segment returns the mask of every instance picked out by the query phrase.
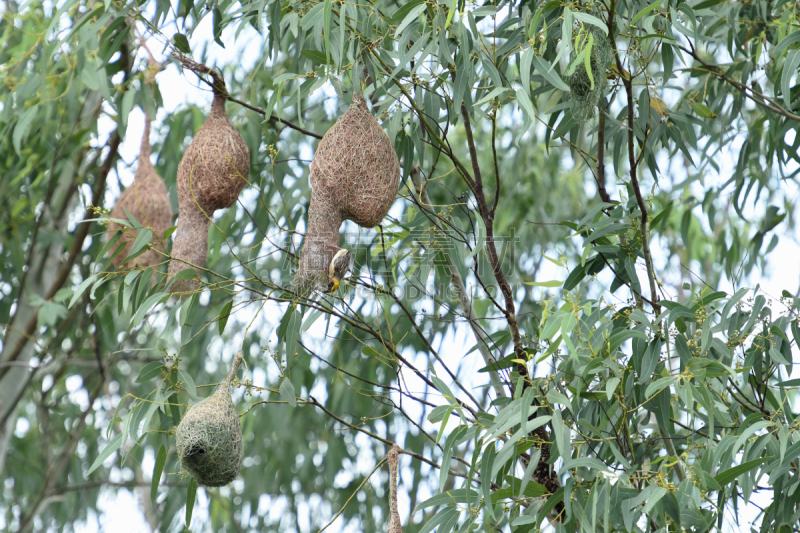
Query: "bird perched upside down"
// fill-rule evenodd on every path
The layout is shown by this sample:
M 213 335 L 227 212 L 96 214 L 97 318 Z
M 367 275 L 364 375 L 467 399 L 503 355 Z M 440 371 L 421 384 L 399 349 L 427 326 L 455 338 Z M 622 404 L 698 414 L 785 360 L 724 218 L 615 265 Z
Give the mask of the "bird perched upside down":
M 330 245 L 329 246 L 337 250 L 329 266 L 329 282 L 327 290 L 324 292 L 329 293 L 336 291 L 340 287 L 341 280 L 350 268 L 350 266 L 352 255 L 349 250 Z

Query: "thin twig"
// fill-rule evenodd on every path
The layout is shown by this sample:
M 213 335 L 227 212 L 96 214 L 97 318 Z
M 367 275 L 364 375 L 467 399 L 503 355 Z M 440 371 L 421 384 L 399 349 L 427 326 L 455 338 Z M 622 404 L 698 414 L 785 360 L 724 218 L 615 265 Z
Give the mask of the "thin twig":
M 366 478 L 362 482 L 353 492 L 347 500 L 342 507 L 334 516 L 323 528 L 318 531 L 321 533 L 331 525 L 343 512 L 347 506 L 350 502 L 366 483 L 376 471 L 380 468 L 387 459 L 387 456 L 377 464 Z

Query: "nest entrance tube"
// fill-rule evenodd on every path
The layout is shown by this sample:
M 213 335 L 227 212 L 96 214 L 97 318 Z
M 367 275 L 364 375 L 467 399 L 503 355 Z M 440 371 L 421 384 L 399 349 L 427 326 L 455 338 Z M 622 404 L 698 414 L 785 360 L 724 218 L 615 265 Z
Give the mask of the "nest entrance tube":
M 298 272 L 293 283 L 294 288 L 314 287 L 320 280 L 327 284 L 327 269 L 336 250 L 326 245 L 339 246 L 339 229 L 343 220 L 350 220 L 365 228 L 372 228 L 379 224 L 387 214 L 398 192 L 400 176 L 400 165 L 391 140 L 368 110 L 365 100 L 358 96 L 348 110 L 325 134 L 317 149 L 311 165 L 310 179 L 312 190 L 312 198 L 309 206 L 306 237 Z
M 176 435 L 178 456 L 182 467 L 192 475 L 199 485 L 210 487 L 225 486 L 237 477 L 241 469 L 243 457 L 243 447 L 240 421 L 231 397 L 230 386 L 242 361 L 242 355 L 240 351 L 235 357 L 231 368 L 225 380 L 213 394 L 193 406 L 186 412 L 177 429 Z
M 398 474 L 398 456 L 400 452 L 400 448 L 397 444 L 393 444 L 387 455 L 387 459 L 389 463 L 390 475 L 389 496 L 390 520 L 387 533 L 402 533 L 401 521 L 398 509 L 397 500 Z

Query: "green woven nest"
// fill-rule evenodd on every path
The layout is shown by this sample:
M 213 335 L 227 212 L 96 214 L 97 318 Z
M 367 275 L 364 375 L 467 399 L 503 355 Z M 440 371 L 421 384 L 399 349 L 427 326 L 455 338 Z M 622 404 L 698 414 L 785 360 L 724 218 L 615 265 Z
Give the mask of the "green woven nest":
M 199 485 L 210 487 L 225 486 L 237 477 L 241 469 L 243 458 L 243 447 L 240 420 L 231 398 L 230 385 L 242 360 L 241 352 L 236 355 L 232 367 L 223 383 L 212 395 L 193 406 L 187 411 L 177 429 L 177 450 L 182 467 L 192 475 Z

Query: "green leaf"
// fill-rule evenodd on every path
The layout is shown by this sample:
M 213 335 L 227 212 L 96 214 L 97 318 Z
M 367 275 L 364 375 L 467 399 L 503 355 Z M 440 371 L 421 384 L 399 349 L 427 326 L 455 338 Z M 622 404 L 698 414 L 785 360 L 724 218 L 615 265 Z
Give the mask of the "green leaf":
M 784 107 L 790 110 L 793 108 L 791 101 L 790 81 L 792 76 L 798 75 L 798 66 L 800 66 L 800 50 L 793 49 L 788 51 L 783 69 L 781 81 L 781 85 L 784 102 Z M 796 80 L 800 80 L 799 76 Z
M 517 135 L 515 138 L 515 145 L 518 145 L 518 143 L 525 131 L 529 130 L 531 126 L 536 118 L 535 110 L 531 101 L 530 100 L 528 92 L 523 90 L 516 92 L 517 101 L 524 112 L 524 122 L 522 130 Z
M 221 336 L 224 331 L 230 315 L 232 309 L 233 301 L 232 299 L 225 304 L 220 312 L 218 320 L 218 331 Z
M 303 30 L 307 31 L 315 26 L 322 21 L 324 14 L 324 3 L 319 3 L 315 5 L 305 14 L 300 23 Z M 277 81 L 275 83 L 277 86 Z
M 187 55 L 191 55 L 192 54 L 190 46 L 188 40 L 184 34 L 180 33 L 176 33 L 173 37 L 173 42 L 178 50 L 183 53 Z
M 463 504 L 473 504 L 477 503 L 480 497 L 478 492 L 469 488 L 460 488 L 438 494 L 422 502 L 416 506 L 412 514 L 414 514 L 421 510 L 426 508 L 440 505 Z
M 284 377 L 281 383 L 279 390 L 281 398 L 285 401 L 292 407 L 296 407 L 297 403 L 295 394 L 295 390 L 293 385 L 288 377 Z
M 458 509 L 453 507 L 448 507 L 441 510 L 424 524 L 420 529 L 418 533 L 429 533 L 439 526 L 439 532 L 450 531 L 450 529 L 446 529 L 443 524 L 453 521 L 454 517 L 456 522 L 460 513 Z
M 159 361 L 153 361 L 144 366 L 140 372 L 136 379 L 136 383 L 144 383 L 148 381 L 154 377 L 162 373 L 162 369 L 166 368 L 163 362 Z
M 326 64 L 330 63 L 331 38 L 330 31 L 332 12 L 332 0 L 324 0 L 324 8 L 323 19 L 324 33 L 326 56 Z M 342 4 L 341 8 L 344 9 L 344 5 Z
M 223 17 L 222 13 L 219 8 L 216 2 L 213 9 L 212 24 L 214 41 L 223 48 L 225 47 L 221 40 L 221 37 Z M 187 525 L 188 527 L 188 520 Z
M 511 335 L 509 331 L 505 330 L 501 330 L 490 335 L 481 340 L 470 348 L 466 353 L 465 356 L 470 354 L 479 349 L 482 344 L 486 343 L 490 350 L 500 350 L 504 344 L 511 339 Z
M 481 465 L 481 469 L 482 481 L 481 488 L 484 500 L 487 504 L 485 508 L 491 518 L 495 520 L 495 516 L 493 506 L 488 504 L 491 500 L 492 489 L 491 488 L 491 479 L 490 474 L 493 469 L 494 461 L 496 454 L 496 448 L 494 443 L 492 443 L 484 449 Z
M 800 42 L 800 31 L 794 31 L 776 45 L 772 52 L 772 54 L 775 59 L 779 58 L 783 51 L 790 47 L 794 43 Z
M 660 1 L 657 1 L 641 10 L 635 15 L 631 21 L 630 25 L 632 26 L 634 25 L 645 16 L 662 6 Z
M 548 494 L 548 490 L 542 485 L 529 480 L 522 493 L 519 492 L 523 482 L 520 478 L 509 477 L 510 486 L 499 489 L 493 492 L 491 498 L 492 505 L 502 500 L 508 498 L 536 498 Z
M 188 394 L 192 397 L 197 397 L 197 393 L 196 386 L 193 379 L 189 373 L 184 370 L 179 368 L 178 371 L 178 377 L 183 383 Z
M 476 217 L 476 223 L 477 227 L 476 234 L 476 242 L 475 246 L 471 252 L 467 255 L 467 259 L 471 259 L 484 247 L 486 240 L 486 228 L 484 223 L 481 217 Z M 505 89 L 501 89 L 501 92 L 507 90 Z
M 563 422 L 561 412 L 560 410 L 554 408 L 551 422 L 559 454 L 566 460 L 570 455 L 570 448 L 569 433 L 567 427 Z
M 131 323 L 131 327 L 135 327 L 141 323 L 145 315 L 150 309 L 152 307 L 158 303 L 165 301 L 169 298 L 169 294 L 164 292 L 159 292 L 147 298 L 139 308 Z
M 149 243 L 153 235 L 152 231 L 148 228 L 143 228 L 139 233 L 139 234 L 134 242 L 128 255 L 123 262 L 126 262 L 134 258 L 144 252 L 146 247 Z
M 168 281 L 167 287 L 178 281 L 186 280 L 198 277 L 197 271 L 193 268 L 189 267 L 179 272 Z
M 569 92 L 569 86 L 561 78 L 556 71 L 554 66 L 549 65 L 540 57 L 534 54 L 533 59 L 533 65 L 537 72 L 540 74 L 555 88 L 565 92 Z
M 157 491 L 163 471 L 166 462 L 167 452 L 165 445 L 162 444 L 157 454 L 151 481 L 151 501 L 155 501 L 157 495 Z
M 606 395 L 608 400 L 611 400 L 616 389 L 620 382 L 620 378 L 616 377 L 611 377 L 606 384 Z
M 578 284 L 586 275 L 586 271 L 585 266 L 578 263 L 572 271 L 567 278 L 564 283 L 564 291 L 570 291 L 575 288 Z
M 663 487 L 660 486 L 654 489 L 643 509 L 643 512 L 646 516 L 660 500 L 667 494 L 667 490 Z
M 717 474 L 714 479 L 719 485 L 724 487 L 741 475 L 759 466 L 765 462 L 774 458 L 770 456 L 771 457 L 759 458 L 743 463 Z
M 81 283 L 74 293 L 69 303 L 68 308 L 71 308 L 85 291 L 88 287 L 95 279 L 95 275 L 92 275 Z
M 454 450 L 456 444 L 459 440 L 467 431 L 469 427 L 465 425 L 460 425 L 452 431 L 446 440 L 445 445 L 443 449 L 443 453 L 440 471 L 439 490 L 441 493 L 443 490 L 449 475 L 449 466 Z
M 402 34 L 404 29 L 416 20 L 425 10 L 427 6 L 423 3 L 412 8 L 404 18 L 401 24 L 396 29 L 394 34 L 395 38 L 399 38 Z
M 603 21 L 596 17 L 582 12 L 573 11 L 572 14 L 575 19 L 581 22 L 595 26 L 604 31 L 608 32 L 608 27 Z
M 541 455 L 541 448 L 537 448 L 530 456 L 530 459 L 522 478 L 522 483 L 518 497 L 522 497 L 526 490 L 528 485 L 531 481 L 534 471 L 538 466 Z M 512 477 L 510 478 L 512 485 L 516 478 Z
M 530 86 L 531 64 L 534 55 L 534 51 L 533 47 L 529 47 L 523 54 L 521 59 L 520 70 L 522 86 L 523 91 L 530 97 Z
M 25 138 L 38 109 L 38 104 L 32 106 L 23 112 L 19 118 L 16 125 L 15 125 L 12 137 L 12 142 L 14 149 L 17 154 L 21 155 L 22 148 L 21 146 L 22 142 Z
M 424 0 L 413 0 L 404 4 L 393 14 L 391 16 L 389 20 L 392 23 L 397 23 L 405 19 L 410 12 L 415 8 L 419 6 L 424 3 Z
M 102 451 L 86 473 L 86 477 L 95 470 L 113 453 L 123 444 L 126 434 L 124 432 L 115 436 Z
M 133 90 L 126 90 L 123 95 L 121 103 L 118 110 L 118 118 L 121 131 L 126 131 L 128 118 L 133 105 L 134 99 L 137 93 Z
M 589 468 L 609 472 L 609 468 L 601 461 L 599 459 L 587 457 L 578 457 L 580 458 L 570 459 L 565 461 L 560 471 L 562 473 L 574 468 Z
M 564 495 L 564 487 L 561 487 L 554 493 L 550 496 L 544 506 L 540 510 L 537 519 L 537 523 L 541 523 L 548 514 L 555 508 L 557 504 L 563 501 Z
M 554 389 L 548 392 L 546 396 L 548 402 L 552 404 L 555 403 L 560 404 L 572 411 L 572 406 L 571 402 L 568 397 Z
M 305 57 L 313 62 L 324 65 L 329 64 L 330 60 L 326 54 L 319 51 L 315 50 L 306 49 L 301 51 L 301 56 Z
M 566 317 L 568 313 L 563 311 L 560 311 L 553 315 L 548 318 L 543 331 L 541 334 L 541 338 L 546 339 L 551 339 L 560 329 L 562 324 Z
M 672 385 L 675 381 L 675 377 L 668 376 L 659 379 L 651 383 L 647 388 L 645 394 L 645 398 L 651 398 L 653 394 Z
M 494 371 L 497 371 L 517 365 L 514 361 L 517 357 L 515 353 L 505 357 L 478 370 L 478 373 L 486 373 Z
M 537 282 L 524 282 L 524 284 L 533 286 L 546 287 L 561 287 L 565 282 L 557 280 L 551 280 L 553 281 Z
M 693 111 L 699 116 L 705 118 L 716 118 L 717 116 L 712 110 L 705 105 L 699 102 L 696 102 L 692 104 Z
M 187 530 L 191 523 L 192 515 L 196 497 L 197 488 L 197 484 L 196 480 L 192 477 L 189 482 L 188 491 L 187 489 L 186 508 L 185 523 Z

